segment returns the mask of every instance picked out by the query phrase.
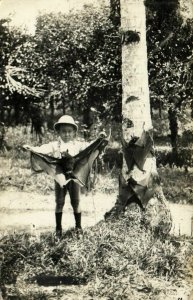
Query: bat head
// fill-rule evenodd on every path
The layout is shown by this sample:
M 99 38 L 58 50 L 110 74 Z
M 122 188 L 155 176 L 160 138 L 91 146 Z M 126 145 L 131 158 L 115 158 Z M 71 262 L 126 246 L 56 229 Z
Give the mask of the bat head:
M 68 152 L 69 151 L 66 151 L 62 153 L 61 162 L 61 166 L 64 173 L 68 172 L 72 172 L 74 167 L 75 160 L 74 159 Z

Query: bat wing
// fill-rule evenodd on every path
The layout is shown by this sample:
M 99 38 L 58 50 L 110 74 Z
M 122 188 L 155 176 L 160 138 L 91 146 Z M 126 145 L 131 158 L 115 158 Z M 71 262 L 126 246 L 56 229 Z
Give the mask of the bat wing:
M 68 183 L 70 179 L 66 179 L 66 177 L 64 174 L 63 169 L 61 165 L 61 160 L 47 155 L 43 154 L 30 150 L 31 154 L 31 168 L 36 172 L 45 172 L 55 179 L 59 184 L 62 187 Z
M 95 160 L 103 149 L 104 149 L 108 142 L 105 138 L 99 138 L 90 145 L 85 149 L 75 156 L 73 157 L 74 163 L 73 172 L 66 174 L 64 170 L 64 160 L 55 158 L 48 155 L 43 154 L 30 150 L 31 154 L 31 165 L 32 169 L 36 172 L 45 172 L 55 179 L 59 184 L 62 187 L 67 184 L 71 180 L 76 182 L 82 186 L 87 185 L 88 177 L 91 170 L 93 164 Z
M 47 165 L 51 168 L 51 167 L 54 168 L 59 163 L 59 159 L 49 156 L 45 154 L 42 154 L 38 152 L 30 150 L 31 156 L 31 168 L 36 172 L 41 172 L 46 171 L 45 169 Z
M 95 160 L 108 143 L 108 140 L 104 138 L 99 138 L 90 145 L 85 149 L 74 157 L 75 159 L 75 161 L 73 173 L 75 176 L 82 184 L 87 186 L 88 177 L 90 173 L 92 167 Z
M 143 170 L 143 167 L 145 163 L 146 159 L 149 154 L 151 149 L 152 149 L 153 145 L 153 139 L 150 132 L 148 131 L 143 131 L 142 136 L 136 141 L 135 146 L 135 150 L 133 154 L 134 159 L 136 164 L 140 170 Z
M 124 156 L 127 166 L 128 170 L 129 173 L 131 171 L 134 165 L 134 162 L 135 164 L 133 153 L 134 155 L 134 143 L 127 143 L 123 138 L 122 140 L 122 144 Z
M 127 197 L 128 201 L 134 195 L 139 201 L 143 207 L 144 208 L 145 208 L 148 202 L 153 196 L 159 187 L 160 181 L 159 175 L 158 175 L 156 167 L 156 162 L 154 158 L 155 157 L 147 157 L 143 167 L 144 171 L 142 171 L 135 165 L 133 169 L 130 173 L 130 177 L 126 180 L 120 182 L 121 190 L 119 190 L 119 194 L 123 196 L 123 199 Z
M 149 175 L 146 180 L 146 184 L 145 182 L 139 182 L 136 184 L 131 184 L 130 186 L 133 191 L 137 197 L 145 208 L 148 202 L 153 196 L 159 185 L 160 180 L 158 174 L 149 174 Z
M 142 171 L 147 157 L 152 149 L 153 145 L 153 140 L 150 132 L 148 131 L 143 131 L 143 132 L 140 138 L 133 138 L 128 144 L 124 141 L 122 141 L 124 154 L 126 162 L 128 169 L 128 171 L 132 171 L 131 170 L 135 164 L 136 164 L 138 168 Z

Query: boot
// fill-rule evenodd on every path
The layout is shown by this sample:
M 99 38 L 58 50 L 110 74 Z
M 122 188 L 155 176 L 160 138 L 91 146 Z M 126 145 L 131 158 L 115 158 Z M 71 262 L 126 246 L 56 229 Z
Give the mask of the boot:
M 74 213 L 75 221 L 76 229 L 82 229 L 81 224 L 81 213 Z
M 62 219 L 62 212 L 58 212 L 60 213 L 55 213 L 56 225 L 56 236 L 61 237 L 62 233 L 62 227 L 61 223 Z

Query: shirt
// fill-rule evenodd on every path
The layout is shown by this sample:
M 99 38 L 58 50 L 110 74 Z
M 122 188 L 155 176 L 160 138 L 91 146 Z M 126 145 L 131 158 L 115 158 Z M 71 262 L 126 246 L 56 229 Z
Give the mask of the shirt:
M 83 150 L 88 146 L 88 143 L 75 140 L 68 142 L 64 143 L 60 137 L 58 140 L 59 141 L 54 141 L 47 144 L 44 144 L 40 146 L 35 147 L 31 147 L 31 150 L 42 154 L 46 154 L 52 156 L 56 158 L 61 158 L 63 152 L 69 151 L 67 152 L 72 156 L 74 156 Z

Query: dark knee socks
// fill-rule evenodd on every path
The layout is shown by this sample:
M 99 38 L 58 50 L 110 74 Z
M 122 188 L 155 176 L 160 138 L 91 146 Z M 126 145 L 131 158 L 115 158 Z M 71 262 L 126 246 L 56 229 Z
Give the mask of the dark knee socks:
M 74 211 L 75 223 L 77 229 L 81 229 L 82 228 L 81 225 L 81 213 L 75 213 Z
M 56 230 L 58 230 L 58 231 L 62 230 L 62 212 L 58 212 L 60 213 L 55 213 L 56 221 Z M 75 221 L 75 225 L 77 229 L 81 229 L 81 213 L 74 213 Z
M 62 212 L 58 212 L 60 213 L 55 213 L 56 223 L 56 230 L 62 230 L 62 224 L 61 226 L 62 222 Z

